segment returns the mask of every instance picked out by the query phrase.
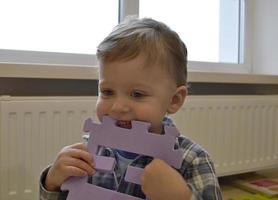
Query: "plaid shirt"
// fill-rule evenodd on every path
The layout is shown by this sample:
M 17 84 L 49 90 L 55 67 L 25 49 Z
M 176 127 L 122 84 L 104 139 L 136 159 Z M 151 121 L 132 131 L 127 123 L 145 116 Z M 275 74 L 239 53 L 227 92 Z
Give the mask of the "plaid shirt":
M 184 153 L 183 156 L 183 160 L 181 168 L 177 170 L 181 175 L 187 183 L 192 192 L 192 199 L 217 200 L 221 200 L 222 198 L 221 192 L 215 172 L 213 164 L 208 154 L 202 147 L 183 136 L 179 136 L 176 144 L 178 148 L 182 149 Z M 127 182 L 124 181 L 124 176 L 118 166 L 116 161 L 116 165 L 113 173 L 104 173 L 98 172 L 91 177 L 90 176 L 89 182 L 99 186 L 114 190 L 144 199 L 146 198 L 139 185 Z M 47 168 L 42 174 L 40 181 L 40 200 L 65 200 L 67 196 L 67 191 L 55 192 L 50 192 L 45 190 L 43 185 L 49 168 Z M 152 158 L 147 156 L 138 156 L 130 165 L 138 167 L 143 168 L 152 161 Z M 100 151 L 100 155 L 106 156 L 113 157 L 117 160 L 116 152 L 109 148 L 105 148 Z M 172 119 L 165 118 L 163 122 L 166 125 L 173 125 Z

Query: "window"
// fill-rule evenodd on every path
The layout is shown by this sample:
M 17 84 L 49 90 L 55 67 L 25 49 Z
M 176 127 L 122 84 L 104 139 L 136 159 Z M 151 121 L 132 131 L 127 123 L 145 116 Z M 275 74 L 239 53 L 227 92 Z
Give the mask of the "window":
M 188 49 L 188 57 L 189 61 L 194 61 L 189 63 L 189 67 L 194 70 L 194 69 L 204 71 L 222 71 L 226 72 L 231 71 L 246 72 L 249 70 L 244 63 L 244 20 L 244 0 L 211 0 L 207 1 L 199 0 L 185 0 L 181 1 L 177 0 L 165 1 L 154 0 L 150 1 L 146 0 L 140 0 L 139 5 L 139 17 L 151 17 L 162 21 L 168 24 L 171 28 L 177 32 L 185 43 Z M 158 4 L 159 8 L 153 10 Z
M 133 0 L 132 6 L 131 3 L 125 7 L 130 14 L 136 14 L 140 17 L 150 17 L 164 22 L 177 32 L 185 43 L 188 49 L 189 66 L 189 70 L 198 71 L 244 73 L 249 73 L 251 70 L 249 51 L 249 41 L 245 40 L 247 34 L 249 34 L 246 28 L 246 21 L 250 21 L 250 11 L 248 14 L 246 7 L 250 7 L 251 1 L 243 0 L 182 0 L 184 1 L 176 0 L 167 1 L 151 0 Z
M 214 62 L 234 63 L 238 63 L 239 39 L 239 0 L 227 0 L 223 1 L 219 0 L 211 0 L 207 1 L 199 0 L 182 0 L 184 1 L 176 0 L 167 1 L 153 0 L 152 1 L 146 0 L 140 0 L 139 7 L 139 17 L 152 17 L 160 20 L 170 25 L 173 29 L 177 31 L 187 46 L 189 53 L 189 60 L 193 61 Z M 159 9 L 153 9 L 158 5 L 159 5 Z
M 118 0 L 106 0 L 98 1 L 84 0 L 80 1 L 72 0 L 15 0 L 0 0 L 0 23 L 1 27 L 0 36 L 0 62 L 31 63 L 43 63 L 75 65 L 92 65 L 94 60 L 92 55 L 95 54 L 97 44 L 107 35 L 118 22 Z
M 106 0 L 98 1 L 84 0 L 80 1 L 68 0 L 50 0 L 46 1 L 40 0 L 1 0 L 0 5 L 0 74 L 5 69 L 11 69 L 10 63 L 15 63 L 20 67 L 33 65 L 32 71 L 38 65 L 48 66 L 49 69 L 59 68 L 59 73 L 63 74 L 61 68 L 75 67 L 87 73 L 83 76 L 88 78 L 88 69 L 84 70 L 84 67 L 97 65 L 95 55 L 97 44 L 107 35 L 118 22 L 128 15 L 147 16 L 165 22 L 179 34 L 187 46 L 189 53 L 189 70 L 227 72 L 239 72 L 246 73 L 250 71 L 248 59 L 248 43 L 244 39 L 246 35 L 245 24 L 245 0 L 173 0 L 169 1 L 149 0 Z M 80 78 L 83 72 L 73 71 L 71 77 L 78 73 Z M 14 71 L 18 71 L 17 67 Z

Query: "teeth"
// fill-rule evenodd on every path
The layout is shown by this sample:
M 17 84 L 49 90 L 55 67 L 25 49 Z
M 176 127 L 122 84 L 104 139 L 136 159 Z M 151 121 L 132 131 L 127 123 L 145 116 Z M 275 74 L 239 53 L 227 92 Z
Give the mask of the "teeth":
M 122 128 L 126 128 L 130 129 L 131 127 L 131 122 L 129 121 L 117 121 L 117 125 Z

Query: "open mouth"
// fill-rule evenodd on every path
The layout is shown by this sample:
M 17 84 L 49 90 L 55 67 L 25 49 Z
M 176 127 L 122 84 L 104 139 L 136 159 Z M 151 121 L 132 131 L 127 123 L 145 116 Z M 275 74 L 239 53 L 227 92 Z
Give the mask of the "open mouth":
M 122 121 L 120 120 L 116 122 L 116 125 L 122 128 L 131 129 L 132 127 L 131 121 Z

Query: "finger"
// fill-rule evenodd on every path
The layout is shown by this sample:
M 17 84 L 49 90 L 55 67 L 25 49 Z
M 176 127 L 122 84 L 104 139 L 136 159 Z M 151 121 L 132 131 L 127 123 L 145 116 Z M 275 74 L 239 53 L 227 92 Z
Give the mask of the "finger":
M 81 158 L 88 162 L 92 162 L 93 164 L 93 158 L 91 154 L 89 152 L 87 146 L 83 143 L 77 143 L 72 145 L 71 144 L 72 149 L 79 149 L 83 151 L 88 152 L 88 153 L 87 155 L 86 153 L 82 155 L 86 156 Z
M 144 194 L 146 194 L 147 191 L 146 190 L 147 186 L 146 175 L 143 171 L 143 173 L 140 178 L 141 184 L 141 188 Z
M 149 195 L 148 192 L 148 190 L 146 184 L 141 184 L 141 189 L 143 193 L 147 196 Z
M 63 156 L 72 157 L 77 159 L 81 159 L 89 164 L 93 167 L 95 166 L 92 155 L 88 152 L 80 149 L 68 149 L 64 151 L 61 156 Z
M 76 143 L 71 145 L 68 147 L 78 149 L 86 151 L 88 151 L 88 150 L 87 146 L 83 143 Z
M 95 169 L 90 165 L 86 162 L 82 160 L 70 157 L 65 160 L 64 165 L 68 167 L 69 166 L 70 166 L 81 169 L 81 170 L 86 172 L 86 174 L 91 175 L 95 172 Z
M 65 170 L 66 173 L 68 177 L 73 176 L 86 176 L 88 175 L 86 171 L 77 167 L 73 166 L 67 166 Z
M 141 189 L 144 194 L 146 194 L 145 187 L 145 181 L 142 175 L 141 177 Z
M 71 149 L 77 149 L 89 152 L 87 146 L 85 144 L 81 143 L 76 143 L 71 145 L 70 145 L 63 148 L 62 151 L 63 153 L 63 151 L 67 151 Z
M 150 176 L 152 173 L 153 166 L 151 165 L 153 165 L 152 162 L 150 163 L 144 167 L 143 174 L 144 181 L 146 178 L 146 177 Z

